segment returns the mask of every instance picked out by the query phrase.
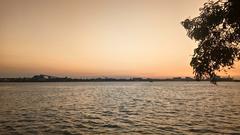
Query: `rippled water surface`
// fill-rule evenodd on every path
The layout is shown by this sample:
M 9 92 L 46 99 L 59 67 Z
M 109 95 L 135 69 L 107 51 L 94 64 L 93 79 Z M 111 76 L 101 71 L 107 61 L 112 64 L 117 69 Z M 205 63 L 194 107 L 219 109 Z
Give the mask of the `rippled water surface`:
M 240 83 L 232 82 L 221 83 L 217 86 L 212 85 L 207 82 L 111 82 L 95 82 L 89 83 L 75 82 L 73 83 L 0 83 L 0 134 L 8 135 L 9 134 L 66 134 L 160 134 L 240 134 Z

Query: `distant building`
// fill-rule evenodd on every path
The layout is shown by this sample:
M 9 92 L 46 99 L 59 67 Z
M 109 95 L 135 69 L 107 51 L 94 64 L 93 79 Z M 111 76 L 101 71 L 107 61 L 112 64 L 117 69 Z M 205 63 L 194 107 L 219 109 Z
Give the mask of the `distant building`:
M 144 79 L 142 78 L 133 78 L 130 80 L 135 81 L 142 81 Z
M 171 80 L 179 81 L 183 79 L 180 77 L 175 77 Z
M 58 77 L 46 75 L 40 74 L 41 75 L 36 75 L 31 78 L 34 80 L 42 81 L 52 79 L 57 79 Z
M 185 79 L 183 80 L 189 81 L 193 81 L 194 79 L 190 77 L 185 77 Z

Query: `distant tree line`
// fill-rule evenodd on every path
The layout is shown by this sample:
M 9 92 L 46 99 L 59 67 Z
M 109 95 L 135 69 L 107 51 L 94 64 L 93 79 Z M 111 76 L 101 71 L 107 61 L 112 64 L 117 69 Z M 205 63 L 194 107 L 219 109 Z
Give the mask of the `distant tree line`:
M 142 82 L 148 82 L 165 81 L 197 81 L 190 77 L 186 77 L 182 78 L 180 77 L 176 77 L 168 79 L 164 79 L 146 78 L 119 78 L 110 78 L 106 77 L 102 78 L 88 78 L 82 79 L 83 78 L 78 79 L 75 79 L 67 77 L 60 77 L 45 75 L 36 75 L 34 76 L 29 78 L 25 77 L 15 78 L 0 78 L 0 82 Z M 236 81 L 229 77 L 225 78 L 217 77 L 218 81 Z M 208 79 L 205 80 L 208 81 Z

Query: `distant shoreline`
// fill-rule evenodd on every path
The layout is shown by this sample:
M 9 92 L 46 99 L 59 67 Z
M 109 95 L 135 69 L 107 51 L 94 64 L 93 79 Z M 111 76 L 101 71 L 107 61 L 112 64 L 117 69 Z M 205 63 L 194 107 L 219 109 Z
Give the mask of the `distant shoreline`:
M 79 79 L 75 79 L 67 77 L 60 77 L 45 75 L 36 75 L 32 77 L 28 77 L 10 78 L 0 78 L 0 82 L 154 82 L 173 81 L 177 82 L 184 81 L 198 81 L 193 78 L 189 77 L 181 78 L 183 77 L 176 77 L 164 79 L 145 78 L 132 78 L 126 79 L 110 78 L 106 77 L 102 78 L 91 78 Z M 240 80 L 234 80 L 234 79 L 229 77 L 225 78 L 218 77 L 217 80 L 219 82 L 240 82 Z M 209 81 L 209 79 L 204 79 L 206 80 L 200 80 L 203 81 Z
M 167 80 L 165 81 L 151 81 L 153 82 L 147 81 L 0 81 L 0 83 L 47 83 L 47 82 L 52 83 L 56 83 L 65 82 L 67 83 L 70 82 L 68 83 L 73 82 L 77 82 L 75 83 L 80 82 L 148 82 L 152 83 L 157 82 L 210 82 L 206 80 L 196 81 L 177 81 L 171 80 Z M 240 80 L 234 80 L 232 81 L 217 81 L 220 82 L 240 82 Z

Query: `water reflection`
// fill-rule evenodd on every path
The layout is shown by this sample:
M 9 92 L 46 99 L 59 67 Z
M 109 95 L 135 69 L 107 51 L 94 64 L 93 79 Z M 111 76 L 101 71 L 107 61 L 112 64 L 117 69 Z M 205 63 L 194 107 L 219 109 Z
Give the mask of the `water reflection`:
M 0 134 L 192 134 L 196 133 L 201 134 L 205 133 L 212 134 L 227 134 L 240 133 L 240 90 L 239 92 L 240 83 L 221 83 L 218 87 L 205 82 L 168 82 L 148 83 L 126 82 L 108 83 L 103 83 L 11 83 L 1 83 L 0 86 L 0 124 Z

